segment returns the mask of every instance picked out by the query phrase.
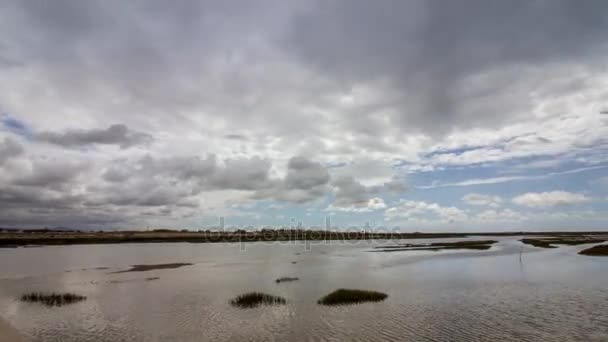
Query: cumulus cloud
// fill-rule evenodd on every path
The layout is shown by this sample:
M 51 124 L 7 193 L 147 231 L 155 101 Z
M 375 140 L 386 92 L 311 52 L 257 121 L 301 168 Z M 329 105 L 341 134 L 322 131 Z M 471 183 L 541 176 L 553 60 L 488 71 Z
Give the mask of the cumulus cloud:
M 237 211 L 229 203 L 264 201 L 301 209 L 313 203 L 334 210 L 359 211 L 373 215 L 410 188 L 413 192 L 429 190 L 424 214 L 447 222 L 476 214 L 459 210 L 436 189 L 461 186 L 464 203 L 490 208 L 482 217 L 510 215 L 497 209 L 501 200 L 479 194 L 487 186 L 499 197 L 509 182 L 549 183 L 551 176 L 567 181 L 589 172 L 595 178 L 608 166 L 608 120 L 605 114 L 607 72 L 604 67 L 608 43 L 605 38 L 608 5 L 602 1 L 511 1 L 503 3 L 473 0 L 446 3 L 439 1 L 272 1 L 162 1 L 130 2 L 61 0 L 52 2 L 6 0 L 0 14 L 0 114 L 0 131 L 0 185 L 6 198 L 0 217 L 11 217 L 19 224 L 43 222 L 85 222 L 88 213 L 92 224 L 141 224 L 139 217 L 181 220 L 197 210 L 207 213 Z M 39 189 L 41 202 L 62 204 L 63 208 L 48 208 L 31 197 Z
M 468 215 L 464 212 L 456 207 L 443 207 L 436 203 L 430 203 L 423 201 L 414 201 L 401 199 L 397 206 L 389 208 L 385 212 L 385 218 L 389 220 L 403 219 L 408 220 L 433 220 L 438 218 L 443 221 L 449 223 L 451 222 L 464 221 L 468 219 Z
M 526 220 L 527 216 L 519 212 L 510 209 L 498 210 L 490 209 L 479 213 L 474 216 L 474 220 L 492 222 L 516 222 Z
M 502 198 L 499 196 L 485 195 L 483 194 L 471 193 L 462 197 L 462 200 L 469 205 L 482 206 L 499 207 L 502 202 Z
M 102 145 L 116 145 L 123 149 L 138 145 L 150 143 L 153 139 L 151 135 L 144 133 L 131 130 L 126 125 L 120 124 L 114 124 L 105 129 L 77 130 L 69 130 L 63 133 L 51 132 L 40 132 L 35 135 L 35 138 L 41 141 L 69 148 L 80 147 L 97 144 Z
M 271 199 L 296 203 L 306 203 L 320 198 L 326 194 L 327 190 L 327 185 L 330 179 L 330 175 L 325 167 L 319 163 L 300 156 L 294 156 L 288 162 L 286 175 L 284 179 L 273 180 L 272 186 L 260 189 L 253 194 L 253 198 L 258 199 Z
M 552 192 L 530 193 L 526 193 L 513 198 L 513 203 L 523 206 L 534 207 L 548 207 L 560 205 L 572 205 L 585 203 L 590 201 L 591 199 L 584 194 L 561 191 L 550 191 Z
M 383 209 L 385 209 L 387 206 L 385 202 L 382 198 L 376 197 L 368 199 L 367 203 L 360 203 L 347 205 L 343 204 L 339 205 L 335 203 L 328 206 L 324 211 L 333 212 L 351 212 L 358 213 L 371 212 Z

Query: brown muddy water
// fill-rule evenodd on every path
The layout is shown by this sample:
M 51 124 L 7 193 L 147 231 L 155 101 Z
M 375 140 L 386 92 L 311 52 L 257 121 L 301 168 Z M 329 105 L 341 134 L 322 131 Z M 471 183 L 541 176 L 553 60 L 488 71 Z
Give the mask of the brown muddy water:
M 409 251 L 389 253 L 371 253 L 372 247 L 396 242 L 313 242 L 309 250 L 300 242 L 238 244 L 195 244 L 183 243 L 50 246 L 35 248 L 0 249 L 0 316 L 33 341 L 412 341 L 608 341 L 608 257 L 590 257 L 576 254 L 591 245 L 565 246 L 554 249 L 543 249 L 525 245 L 512 237 L 502 238 L 488 250 Z M 350 288 L 380 291 L 389 295 L 383 302 L 331 307 L 317 305 L 317 299 L 339 288 Z M 85 301 L 60 307 L 52 307 L 18 301 L 23 293 L 37 291 L 76 293 L 88 297 Z M 287 304 L 244 309 L 230 305 L 230 299 L 252 290 L 286 298 Z M 137 265 L 171 264 L 169 263 L 193 263 L 184 267 L 137 272 L 117 273 Z M 298 281 L 277 283 L 276 278 L 297 277 Z M 437 240 L 402 240 L 397 243 L 439 242 Z M 441 241 L 459 241 L 463 239 L 441 239 Z

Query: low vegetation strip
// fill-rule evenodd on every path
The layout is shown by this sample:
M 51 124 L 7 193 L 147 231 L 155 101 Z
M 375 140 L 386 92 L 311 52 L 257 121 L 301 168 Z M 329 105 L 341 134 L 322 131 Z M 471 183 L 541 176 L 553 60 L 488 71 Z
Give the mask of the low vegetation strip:
M 528 239 L 524 239 L 520 240 L 522 243 L 542 248 L 558 248 L 554 245 L 577 245 L 595 243 L 600 243 L 604 242 L 608 240 L 606 237 L 597 237 L 575 236 L 568 237 L 554 237 L 546 238 Z
M 296 277 L 283 277 L 276 279 L 275 283 L 289 282 L 296 281 L 300 279 Z
M 369 302 L 377 302 L 385 300 L 389 295 L 380 292 L 363 290 L 351 289 L 339 289 L 321 298 L 318 302 L 318 304 L 331 306 L 334 305 L 343 305 L 360 303 Z
M 492 240 L 478 240 L 476 241 L 467 241 L 447 242 L 443 242 L 423 244 L 409 244 L 391 245 L 374 247 L 377 252 L 387 252 L 410 251 L 434 251 L 454 249 L 461 249 L 484 250 L 490 249 L 493 244 L 498 241 Z
M 274 305 L 285 304 L 286 300 L 281 297 L 258 292 L 252 292 L 250 293 L 242 294 L 230 301 L 233 306 L 243 308 L 254 308 L 263 305 Z
M 35 303 L 40 303 L 49 306 L 61 306 L 74 303 L 85 300 L 87 296 L 83 296 L 71 293 L 45 293 L 31 292 L 33 293 L 28 293 L 21 296 L 21 301 Z
M 165 264 L 161 264 L 141 265 L 132 265 L 131 269 L 121 271 L 113 272 L 111 273 L 119 273 L 138 272 L 142 272 L 154 270 L 165 269 L 173 269 L 186 266 L 190 266 L 194 264 L 191 263 L 169 263 Z
M 608 245 L 599 245 L 580 251 L 579 253 L 580 255 L 593 256 L 608 256 Z

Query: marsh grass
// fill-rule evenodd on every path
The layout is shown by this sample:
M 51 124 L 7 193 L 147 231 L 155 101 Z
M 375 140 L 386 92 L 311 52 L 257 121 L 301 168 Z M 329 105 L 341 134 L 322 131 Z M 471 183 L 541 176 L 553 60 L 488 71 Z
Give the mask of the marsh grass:
M 318 304 L 325 305 L 343 305 L 360 303 L 369 302 L 377 302 L 382 301 L 388 297 L 388 295 L 384 293 L 373 291 L 350 289 L 339 289 L 325 296 L 318 300 Z
M 491 248 L 491 246 L 497 242 L 496 240 L 482 240 L 472 241 L 466 240 L 468 241 L 446 242 L 442 242 L 423 244 L 404 244 L 381 246 L 374 247 L 376 252 L 388 252 L 411 251 L 435 251 L 461 249 L 482 250 L 487 250 Z
M 31 292 L 33 293 L 28 293 L 21 296 L 21 301 L 35 303 L 40 303 L 49 306 L 61 306 L 74 303 L 81 301 L 86 300 L 87 297 L 71 293 L 45 293 Z
M 550 238 L 530 239 L 524 239 L 520 240 L 522 243 L 531 245 L 535 247 L 546 248 L 558 248 L 554 245 L 566 245 L 571 246 L 585 244 L 606 242 L 606 238 L 590 237 L 580 237 L 576 236 L 574 237 L 554 237 Z
M 583 255 L 592 256 L 608 256 L 608 245 L 599 245 L 581 251 L 577 254 Z
M 263 293 L 255 292 L 250 293 L 242 294 L 230 301 L 230 303 L 234 306 L 242 308 L 253 308 L 257 307 L 261 305 L 275 305 L 284 304 L 287 302 L 284 298 Z
M 286 282 L 290 282 L 299 280 L 299 278 L 295 277 L 280 277 L 282 278 L 278 278 L 274 281 L 277 283 Z
M 121 271 L 113 272 L 111 273 L 117 273 L 140 272 L 144 272 L 153 270 L 168 269 L 172 269 L 194 265 L 191 263 L 170 263 L 166 264 L 162 264 L 140 265 L 134 265 L 129 269 Z

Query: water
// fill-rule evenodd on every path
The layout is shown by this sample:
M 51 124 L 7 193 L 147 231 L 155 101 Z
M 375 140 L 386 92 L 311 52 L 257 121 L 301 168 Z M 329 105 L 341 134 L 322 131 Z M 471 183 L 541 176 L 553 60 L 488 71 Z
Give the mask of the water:
M 521 244 L 512 238 L 503 239 L 489 251 L 463 251 L 370 253 L 372 244 L 352 241 L 341 245 L 313 245 L 309 251 L 301 244 L 288 243 L 278 244 L 250 243 L 242 250 L 238 244 L 192 244 L 184 243 L 72 246 L 56 246 L 0 250 L 0 315 L 33 341 L 353 341 L 556 341 L 608 341 L 608 258 L 578 256 L 576 252 L 589 246 L 561 247 L 557 249 L 539 249 L 526 246 L 520 260 Z M 318 298 L 338 288 L 356 288 L 382 291 L 390 295 L 385 302 L 327 308 L 316 304 Z M 89 297 L 85 302 L 53 308 L 17 301 L 22 292 L 37 290 L 75 292 Z M 252 290 L 283 296 L 289 301 L 287 305 L 243 310 L 230 306 L 229 299 Z M 131 264 L 149 264 L 191 261 L 194 265 L 176 269 L 114 274 L 110 272 L 127 269 Z M 276 284 L 275 279 L 284 276 L 300 277 L 299 281 Z M 147 281 L 150 276 L 161 279 Z

